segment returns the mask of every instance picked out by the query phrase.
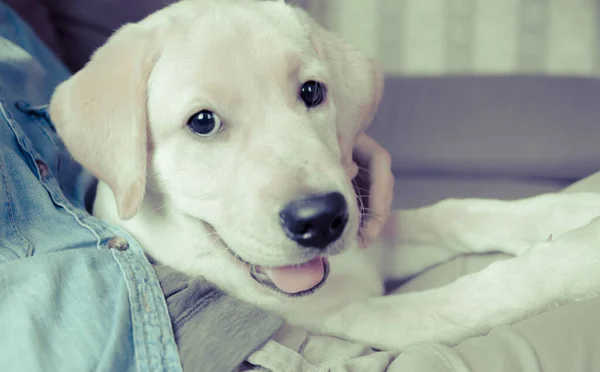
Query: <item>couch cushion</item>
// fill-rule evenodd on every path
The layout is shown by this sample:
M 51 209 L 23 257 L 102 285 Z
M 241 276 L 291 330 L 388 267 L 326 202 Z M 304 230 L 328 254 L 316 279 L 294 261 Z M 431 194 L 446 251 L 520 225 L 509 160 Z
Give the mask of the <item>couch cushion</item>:
M 600 80 L 591 78 L 545 77 L 451 77 L 429 78 L 389 78 L 381 106 L 369 133 L 393 154 L 394 170 L 399 173 L 411 172 L 458 175 L 544 178 L 572 180 L 582 178 L 600 169 L 600 103 Z

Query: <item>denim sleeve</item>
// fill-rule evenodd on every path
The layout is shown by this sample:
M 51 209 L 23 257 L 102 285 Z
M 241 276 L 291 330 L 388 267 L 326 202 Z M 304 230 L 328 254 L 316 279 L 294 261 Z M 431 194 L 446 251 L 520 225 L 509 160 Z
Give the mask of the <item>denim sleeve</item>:
M 56 132 L 44 107 L 57 83 L 68 77 L 68 72 L 13 11 L 0 2 L 0 346 L 0 371 L 14 372 L 93 371 L 122 372 L 182 371 L 164 297 L 157 279 L 139 244 L 126 232 L 97 220 L 81 208 L 79 176 L 86 172 L 69 157 Z M 60 174 L 69 174 L 76 184 L 60 183 Z
M 283 323 L 282 319 L 254 306 L 242 302 L 224 293 L 201 277 L 190 278 L 165 265 L 156 265 L 155 270 L 166 298 L 184 372 L 209 371 L 234 371 L 255 351 L 270 339 Z

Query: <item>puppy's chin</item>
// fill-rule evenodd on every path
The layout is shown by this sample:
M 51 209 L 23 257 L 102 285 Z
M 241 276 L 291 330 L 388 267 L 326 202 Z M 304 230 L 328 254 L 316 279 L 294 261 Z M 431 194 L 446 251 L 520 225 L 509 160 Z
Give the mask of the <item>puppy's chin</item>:
M 235 234 L 227 235 L 229 228 L 222 231 L 206 221 L 200 221 L 213 242 L 215 248 L 227 251 L 233 259 L 240 263 L 239 269 L 245 271 L 244 276 L 273 295 L 294 298 L 308 296 L 314 293 L 326 283 L 331 270 L 328 257 L 340 254 L 357 244 L 356 229 L 352 223 L 341 237 L 324 249 L 312 249 L 298 246 L 290 240 L 285 239 L 278 245 L 277 243 L 263 244 L 259 241 L 252 239 L 250 234 L 246 234 L 240 229 L 234 229 Z

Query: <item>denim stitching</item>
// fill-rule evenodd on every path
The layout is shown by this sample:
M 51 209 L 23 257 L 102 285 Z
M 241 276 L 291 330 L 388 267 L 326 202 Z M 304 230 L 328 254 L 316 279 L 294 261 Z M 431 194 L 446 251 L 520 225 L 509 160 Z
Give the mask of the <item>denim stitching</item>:
M 144 254 L 142 248 L 136 244 L 132 244 L 131 248 L 122 252 L 113 249 L 113 254 L 124 275 L 129 279 L 126 283 L 131 303 L 132 326 L 134 330 L 135 350 L 138 362 L 145 361 L 146 365 L 144 371 L 148 370 L 152 371 L 153 363 L 158 354 L 151 352 L 149 340 L 153 338 L 162 350 L 159 361 L 161 365 L 160 370 L 165 371 L 181 371 L 181 362 L 175 344 L 170 345 L 175 347 L 169 351 L 169 344 L 163 341 L 170 339 L 174 341 L 174 336 L 165 302 L 161 301 L 164 297 L 160 286 L 150 265 L 139 265 L 133 257 L 138 254 Z M 124 236 L 130 242 L 137 242 L 128 233 L 107 225 L 103 227 L 112 234 Z M 155 328 L 158 332 L 157 337 L 151 337 L 149 331 Z M 146 314 L 154 314 L 158 325 L 154 324 L 155 320 L 146 318 Z M 156 281 L 156 285 L 154 289 L 147 284 L 149 280 Z M 144 296 L 149 295 L 152 302 L 144 301 Z M 142 321 L 133 321 L 133 317 Z M 151 307 L 148 311 L 145 306 Z M 163 307 L 164 313 L 160 312 Z
M 74 207 L 66 197 L 59 191 L 60 187 L 52 171 L 51 170 L 45 180 L 42 178 L 38 168 L 35 165 L 33 168 L 36 175 L 50 196 L 54 204 L 66 210 L 69 214 L 75 218 L 77 223 L 87 228 L 92 232 L 97 239 L 97 247 L 100 248 L 100 242 L 101 240 L 98 234 L 92 230 L 90 226 L 86 226 L 83 221 L 87 216 L 87 214 Z M 13 122 L 9 120 L 9 126 L 14 134 L 21 149 L 28 157 L 33 164 L 35 164 L 35 158 L 42 158 L 36 151 L 32 150 L 33 146 L 31 146 L 26 137 L 17 126 Z M 1 110 L 10 116 L 10 112 L 5 111 L 3 107 Z
M 4 167 L 0 165 L 0 177 L 5 189 L 5 194 L 6 200 L 5 205 L 7 208 L 7 216 L 9 221 L 9 225 L 11 229 L 15 235 L 27 248 L 26 253 L 26 257 L 32 250 L 32 246 L 30 242 L 26 239 L 19 229 L 15 222 L 14 216 L 14 212 L 11 195 L 8 191 L 8 186 L 4 169 Z M 13 254 L 15 254 L 19 257 L 18 253 L 13 251 Z
M 0 175 L 2 179 L 2 182 L 5 187 L 6 193 L 6 202 L 9 224 L 15 235 L 27 248 L 26 251 L 26 257 L 32 250 L 32 244 L 25 237 L 19 229 L 15 222 L 14 215 L 14 209 L 11 196 L 8 190 L 8 185 L 6 179 L 6 175 L 4 169 L 4 167 L 0 166 Z M 7 113 L 1 101 L 0 104 L 0 109 L 6 121 L 10 123 L 9 115 Z
M 118 253 L 116 250 L 112 250 L 113 256 L 118 264 L 123 274 L 127 276 L 129 280 L 125 281 L 128 292 L 128 296 L 130 300 L 135 299 L 130 303 L 131 321 L 134 343 L 134 350 L 139 370 L 144 371 L 149 370 L 150 362 L 148 355 L 148 345 L 144 341 L 147 337 L 145 330 L 141 322 L 137 319 L 139 316 L 139 304 L 134 300 L 138 297 L 137 283 L 136 285 L 137 279 L 134 272 L 131 268 L 125 254 L 122 255 L 122 260 L 117 257 Z M 147 363 L 144 366 L 140 365 L 143 360 Z M 140 332 L 144 333 L 142 339 L 140 339 Z M 142 351 L 140 344 L 144 346 Z
M 23 100 L 15 101 L 15 106 L 18 110 L 27 115 L 36 122 L 43 133 L 56 149 L 60 151 L 62 143 L 56 134 L 56 130 L 54 125 L 50 119 L 48 112 L 48 105 L 34 106 Z
M 56 150 L 60 150 L 60 143 L 56 141 L 58 140 L 57 139 L 53 134 L 48 131 L 47 127 L 51 127 L 51 126 L 47 121 L 47 119 L 43 116 L 29 114 L 32 115 L 32 119 L 37 123 L 42 132 L 52 144 Z

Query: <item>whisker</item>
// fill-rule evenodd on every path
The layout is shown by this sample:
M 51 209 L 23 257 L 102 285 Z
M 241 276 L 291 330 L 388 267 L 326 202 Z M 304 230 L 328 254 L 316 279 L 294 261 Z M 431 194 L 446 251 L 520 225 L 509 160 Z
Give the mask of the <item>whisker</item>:
M 378 215 L 372 214 L 363 214 L 366 218 L 367 219 L 373 219 L 380 222 L 384 223 L 386 220 L 382 217 Z
M 371 174 L 371 170 L 369 168 L 362 166 L 358 165 L 359 173 L 361 170 L 364 174 L 369 175 Z
M 168 203 L 167 201 L 166 203 L 162 205 L 155 209 L 155 212 L 157 212 L 161 210 L 170 205 L 169 201 Z
M 362 201 L 363 196 L 362 196 L 360 188 L 357 185 L 356 189 L 357 197 L 359 205 L 359 210 L 362 210 L 365 206 L 363 200 Z M 353 182 L 356 186 L 356 183 L 353 179 Z
M 364 207 L 363 210 L 367 212 L 371 212 L 378 213 L 375 209 L 367 207 Z

